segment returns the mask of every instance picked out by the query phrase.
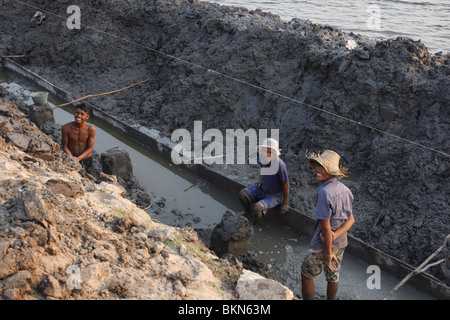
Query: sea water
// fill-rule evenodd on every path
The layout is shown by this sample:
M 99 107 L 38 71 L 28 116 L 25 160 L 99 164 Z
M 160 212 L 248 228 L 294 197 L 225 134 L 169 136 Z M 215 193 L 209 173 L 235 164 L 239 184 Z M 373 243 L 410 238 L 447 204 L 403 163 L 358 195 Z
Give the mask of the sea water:
M 330 26 L 345 32 L 351 32 L 378 39 L 388 39 L 400 37 L 409 38 L 415 41 L 419 40 L 426 45 L 431 54 L 441 51 L 450 51 L 450 0 L 433 0 L 429 1 L 411 0 L 407 1 L 393 0 L 349 0 L 345 1 L 331 0 L 310 1 L 304 0 L 215 0 L 210 2 L 236 7 L 244 7 L 250 10 L 258 9 L 278 15 L 282 20 L 289 21 L 294 18 Z

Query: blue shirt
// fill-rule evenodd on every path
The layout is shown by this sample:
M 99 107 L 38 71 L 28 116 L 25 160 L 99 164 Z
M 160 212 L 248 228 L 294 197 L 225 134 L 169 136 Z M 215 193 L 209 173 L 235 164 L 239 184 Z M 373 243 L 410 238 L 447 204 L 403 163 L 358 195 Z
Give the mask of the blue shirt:
M 325 181 L 318 189 L 318 195 L 316 207 L 314 214 L 314 218 L 316 219 L 315 228 L 315 232 L 310 244 L 310 249 L 316 250 L 321 249 L 325 249 L 319 235 L 321 230 L 320 220 L 330 220 L 331 231 L 335 231 L 343 222 L 349 218 L 352 212 L 353 195 L 349 188 L 342 183 L 335 177 L 333 177 Z M 347 232 L 332 242 L 332 250 L 336 250 L 347 246 Z
M 288 181 L 288 175 L 287 168 L 284 162 L 281 158 L 278 158 L 279 162 L 279 167 L 277 173 L 272 175 L 263 175 L 261 187 L 263 194 L 275 194 L 283 191 L 282 181 Z M 261 164 L 262 167 L 270 167 L 270 164 Z

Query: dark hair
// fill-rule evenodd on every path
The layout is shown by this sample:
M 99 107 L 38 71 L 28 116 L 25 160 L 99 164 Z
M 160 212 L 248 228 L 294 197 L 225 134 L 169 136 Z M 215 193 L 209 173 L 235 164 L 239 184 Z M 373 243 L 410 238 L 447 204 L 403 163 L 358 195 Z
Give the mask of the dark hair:
M 90 108 L 86 103 L 82 103 L 77 105 L 76 104 L 76 109 L 80 109 L 84 111 L 85 113 L 90 114 Z
M 312 159 L 308 159 L 309 163 L 310 166 L 314 166 L 318 165 L 319 166 L 323 166 L 317 161 Z

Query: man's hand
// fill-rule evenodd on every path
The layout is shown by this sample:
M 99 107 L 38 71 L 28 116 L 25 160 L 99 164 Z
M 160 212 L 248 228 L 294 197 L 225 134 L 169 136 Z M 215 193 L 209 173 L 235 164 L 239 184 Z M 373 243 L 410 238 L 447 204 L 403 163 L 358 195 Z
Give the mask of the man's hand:
M 332 271 L 338 271 L 339 263 L 339 262 L 337 258 L 334 254 L 329 254 L 327 260 L 327 264 L 328 268 Z
M 289 204 L 287 203 L 283 203 L 281 207 L 281 214 L 286 214 L 290 209 Z

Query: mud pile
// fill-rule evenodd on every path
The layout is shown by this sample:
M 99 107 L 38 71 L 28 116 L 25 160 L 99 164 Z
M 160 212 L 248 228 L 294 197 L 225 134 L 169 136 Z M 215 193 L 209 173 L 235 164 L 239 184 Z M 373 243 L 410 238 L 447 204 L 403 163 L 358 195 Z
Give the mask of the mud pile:
M 345 182 L 354 193 L 356 223 L 352 230 L 353 235 L 382 250 L 413 265 L 418 265 L 439 247 L 449 232 L 449 169 L 450 69 L 449 55 L 443 52 L 431 55 L 421 42 L 401 38 L 379 41 L 298 19 L 285 23 L 272 14 L 193 0 L 127 1 L 79 1 L 82 28 L 70 30 L 66 25 L 68 2 L 41 1 L 39 6 L 46 9 L 46 19 L 39 25 L 29 22 L 36 10 L 13 1 L 2 0 L 0 53 L 4 55 L 26 55 L 21 62 L 34 71 L 77 96 L 113 90 L 148 78 L 146 84 L 118 94 L 92 100 L 95 105 L 123 120 L 160 130 L 169 136 L 176 127 L 192 130 L 195 119 L 203 121 L 203 128 L 232 129 L 279 129 L 283 157 L 288 167 L 291 185 L 291 205 L 306 214 L 312 214 L 317 184 L 306 164 L 304 152 L 332 149 L 342 155 L 342 165 L 350 167 L 352 175 Z M 217 170 L 249 180 L 254 179 L 254 172 L 246 166 L 216 166 Z M 450 284 L 445 264 L 429 271 Z M 350 51 L 346 46 L 348 40 L 355 40 L 358 46 Z

